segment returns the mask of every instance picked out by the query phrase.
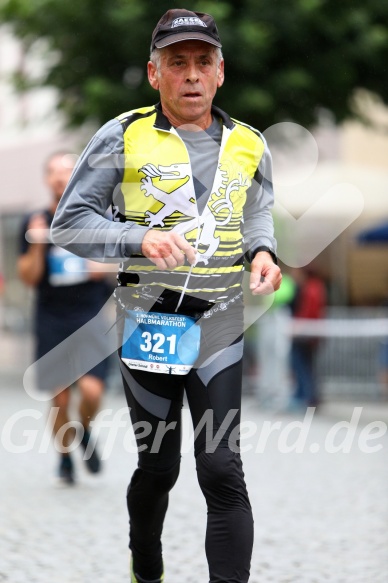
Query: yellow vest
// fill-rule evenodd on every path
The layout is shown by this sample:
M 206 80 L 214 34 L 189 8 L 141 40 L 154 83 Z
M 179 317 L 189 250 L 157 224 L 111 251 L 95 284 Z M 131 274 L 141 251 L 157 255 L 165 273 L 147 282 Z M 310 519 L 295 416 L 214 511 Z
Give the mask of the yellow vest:
M 122 267 L 126 274 L 141 274 L 141 284 L 131 283 L 126 285 L 158 285 L 175 291 L 201 295 L 210 301 L 221 301 L 233 289 L 241 285 L 245 249 L 242 230 L 243 210 L 249 188 L 257 170 L 264 151 L 264 144 L 260 134 L 251 128 L 229 118 L 220 110 L 213 108 L 213 115 L 221 117 L 223 122 L 223 132 L 217 168 L 213 185 L 207 204 L 201 215 L 198 211 L 190 162 L 185 144 L 158 107 L 147 107 L 124 113 L 117 118 L 123 126 L 125 168 L 121 187 L 114 197 L 115 220 L 133 221 L 140 225 L 163 230 L 173 230 L 184 237 L 197 251 L 197 261 L 194 267 L 186 264 L 171 271 L 161 271 L 150 261 L 135 255 Z

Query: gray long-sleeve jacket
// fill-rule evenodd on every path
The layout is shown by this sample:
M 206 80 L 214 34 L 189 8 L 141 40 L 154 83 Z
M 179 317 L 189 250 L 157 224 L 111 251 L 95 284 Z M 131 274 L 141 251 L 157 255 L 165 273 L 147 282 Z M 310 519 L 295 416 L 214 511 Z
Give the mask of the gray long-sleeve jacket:
M 150 227 L 175 229 L 189 240 L 198 250 L 199 260 L 217 275 L 217 267 L 242 266 L 244 254 L 250 260 L 254 250 L 261 246 L 267 246 L 276 253 L 271 210 L 273 203 L 271 156 L 264 139 L 259 132 L 239 122 L 233 121 L 222 111 L 213 107 L 213 116 L 219 129 L 219 136 L 205 137 L 212 142 L 220 140 L 221 146 L 217 145 L 219 160 L 213 149 L 184 147 L 188 159 L 182 162 L 182 135 L 170 126 L 159 106 L 132 111 L 107 123 L 96 133 L 80 157 L 55 215 L 51 232 L 54 243 L 78 255 L 100 261 L 123 262 L 121 270 L 139 272 L 143 267 L 148 278 L 147 283 L 155 280 L 158 273 L 154 265 L 151 274 L 148 260 L 140 259 L 142 238 Z M 200 210 L 201 187 L 205 188 L 213 166 L 214 183 L 207 188 L 208 204 Z M 238 228 L 243 235 L 242 245 L 229 235 Z M 182 273 L 171 273 L 171 277 L 187 278 L 184 268 Z M 108 207 L 112 207 L 113 221 L 105 216 Z M 181 289 L 179 282 L 171 280 L 171 289 Z M 156 152 L 147 150 L 152 142 L 160 149 Z M 176 164 L 171 152 L 178 147 Z M 223 289 L 238 285 L 229 281 Z M 243 208 L 239 208 L 240 200 L 244 200 Z M 191 234 L 196 227 L 197 235 Z

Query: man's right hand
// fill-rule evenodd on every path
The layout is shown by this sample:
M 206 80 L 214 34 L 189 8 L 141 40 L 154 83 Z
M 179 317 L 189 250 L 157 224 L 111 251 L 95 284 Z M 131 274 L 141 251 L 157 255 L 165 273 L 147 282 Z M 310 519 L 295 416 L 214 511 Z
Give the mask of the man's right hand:
M 49 226 L 47 222 L 46 217 L 42 214 L 34 214 L 29 221 L 27 230 L 28 234 L 28 239 L 30 243 L 39 244 L 44 244 L 49 242 Z
M 195 263 L 196 259 L 196 250 L 187 242 L 185 238 L 176 233 L 171 231 L 167 232 L 154 229 L 150 229 L 143 238 L 142 247 L 142 254 L 153 262 L 160 270 L 172 270 L 177 267 L 183 265 L 186 257 L 188 261 L 191 265 Z
M 26 235 L 27 240 L 30 244 L 26 252 L 18 258 L 17 268 L 19 276 L 26 285 L 35 286 L 41 282 L 45 272 L 45 260 L 49 231 L 49 227 L 45 215 L 36 213 L 32 216 L 28 223 Z

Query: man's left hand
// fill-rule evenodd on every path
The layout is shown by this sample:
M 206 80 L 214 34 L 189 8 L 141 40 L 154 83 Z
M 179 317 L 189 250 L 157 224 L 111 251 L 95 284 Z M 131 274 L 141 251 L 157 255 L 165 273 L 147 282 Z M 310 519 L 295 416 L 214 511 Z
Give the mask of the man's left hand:
M 280 288 L 282 278 L 281 269 L 274 263 L 270 254 L 266 251 L 260 251 L 255 256 L 251 264 L 250 289 L 253 295 L 267 295 L 272 293 Z

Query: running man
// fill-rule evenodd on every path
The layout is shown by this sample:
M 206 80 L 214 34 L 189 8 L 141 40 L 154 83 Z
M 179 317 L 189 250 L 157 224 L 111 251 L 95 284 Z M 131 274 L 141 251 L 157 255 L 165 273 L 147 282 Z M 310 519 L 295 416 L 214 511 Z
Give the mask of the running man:
M 273 203 L 270 155 L 264 138 L 257 130 L 228 116 L 213 104 L 214 95 L 224 80 L 224 63 L 217 26 L 211 15 L 174 8 L 162 16 L 152 35 L 148 77 L 151 87 L 160 93 L 160 103 L 128 112 L 105 124 L 87 146 L 74 172 L 54 219 L 52 233 L 56 243 L 80 255 L 102 261 L 122 261 L 116 294 L 121 343 L 119 354 L 124 388 L 133 423 L 142 422 L 150 429 L 138 435 L 139 462 L 126 493 L 130 525 L 131 583 L 160 583 L 164 576 L 161 537 L 170 492 L 179 474 L 182 399 L 185 390 L 195 430 L 195 452 L 198 481 L 207 502 L 206 552 L 211 583 L 247 583 L 249 576 L 253 537 L 253 520 L 238 447 L 242 380 L 243 314 L 242 282 L 245 257 L 251 264 L 250 289 L 253 294 L 268 294 L 280 287 L 281 275 L 277 262 L 271 210 Z M 114 222 L 108 222 L 103 216 L 111 205 Z
M 35 289 L 34 329 L 36 341 L 36 357 L 37 361 L 66 339 L 97 314 L 104 304 L 111 291 L 101 273 L 89 271 L 87 262 L 53 245 L 47 236 L 56 209 L 73 170 L 72 158 L 67 152 L 58 152 L 51 155 L 47 161 L 44 168 L 45 181 L 50 193 L 50 204 L 48 208 L 33 213 L 26 217 L 22 228 L 20 256 L 18 260 L 18 273 L 23 282 Z M 79 379 L 77 384 L 81 395 L 79 407 L 79 415 L 83 430 L 81 443 L 84 460 L 89 471 L 97 474 L 101 468 L 101 462 L 94 444 L 90 443 L 89 425 L 99 408 L 107 373 L 107 360 L 102 360 L 100 364 Z M 69 452 L 74 437 L 72 428 L 64 429 L 69 420 L 69 411 L 71 392 L 68 386 L 51 387 L 45 372 L 37 365 L 39 388 L 43 390 L 53 390 L 52 406 L 57 408 L 53 428 L 57 449 L 60 454 L 58 477 L 65 484 L 73 484 L 75 480 L 75 470 L 73 460 Z M 104 350 L 104 342 L 101 328 L 91 340 L 91 350 Z M 67 368 L 66 362 L 51 362 L 54 369 Z M 72 269 L 66 269 L 66 265 L 71 265 Z M 35 236 L 36 241 L 30 240 Z

